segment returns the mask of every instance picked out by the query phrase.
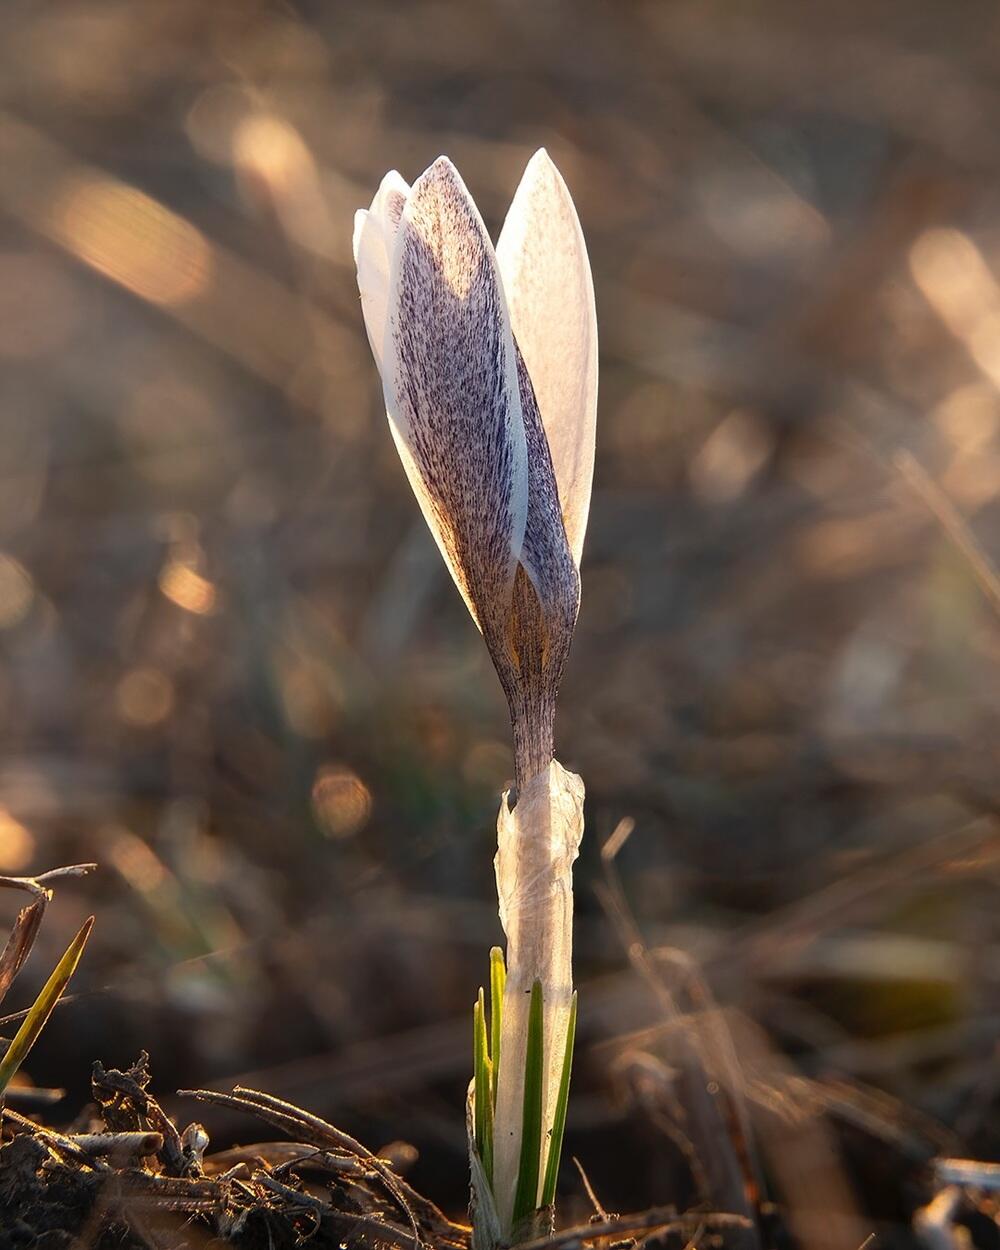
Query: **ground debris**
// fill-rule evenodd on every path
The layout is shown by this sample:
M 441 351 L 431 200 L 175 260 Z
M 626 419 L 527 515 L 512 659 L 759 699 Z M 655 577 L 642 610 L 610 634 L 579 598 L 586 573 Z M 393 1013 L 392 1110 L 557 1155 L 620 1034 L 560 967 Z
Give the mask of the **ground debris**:
M 54 1159 L 43 1140 L 25 1133 L 20 1133 L 0 1148 L 0 1250 L 29 1246 L 57 1250 L 70 1246 L 76 1235 L 86 1228 L 98 1203 L 102 1176 L 96 1172 L 60 1163 Z M 138 1250 L 144 1243 L 130 1236 L 127 1226 L 109 1221 L 92 1243 L 99 1250 Z
M 202 1101 L 224 1100 L 287 1132 L 293 1141 L 251 1146 L 211 1156 L 206 1131 L 196 1122 L 179 1131 L 150 1091 L 149 1059 L 145 1052 L 127 1072 L 93 1065 L 94 1118 L 85 1134 L 53 1130 L 11 1109 L 4 1112 L 0 1165 L 0 1250 L 29 1246 L 55 1250 L 83 1244 L 96 1250 L 181 1250 L 230 1245 L 251 1250 L 279 1250 L 308 1242 L 311 1247 L 391 1247 L 468 1250 L 468 1229 L 451 1221 L 432 1203 L 420 1196 L 383 1160 L 342 1131 L 296 1107 L 257 1091 L 237 1090 L 229 1095 L 198 1091 Z
M 145 1052 L 127 1072 L 93 1065 L 94 1115 L 87 1132 L 56 1131 L 10 1109 L 4 1110 L 0 1143 L 0 1250 L 79 1250 L 221 1250 L 227 1246 L 249 1250 L 470 1250 L 470 1228 L 447 1217 L 435 1204 L 415 1191 L 384 1156 L 372 1153 L 353 1137 L 309 1112 L 264 1092 L 238 1087 L 231 1092 L 189 1091 L 190 1097 L 240 1110 L 288 1134 L 290 1141 L 267 1141 L 210 1154 L 207 1132 L 196 1122 L 179 1131 L 150 1092 L 149 1060 Z M 672 1208 L 603 1219 L 532 1244 L 531 1250 L 570 1250 L 583 1245 L 617 1244 L 633 1246 L 657 1235 L 679 1234 L 679 1244 L 744 1224 L 738 1216 L 678 1215 Z

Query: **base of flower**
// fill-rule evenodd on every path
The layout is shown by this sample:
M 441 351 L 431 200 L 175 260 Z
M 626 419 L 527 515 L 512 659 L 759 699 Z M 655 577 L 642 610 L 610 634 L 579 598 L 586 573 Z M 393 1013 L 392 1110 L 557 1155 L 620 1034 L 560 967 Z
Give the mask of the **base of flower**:
M 545 1235 L 553 1228 L 555 1191 L 565 1126 L 576 1024 L 576 994 L 573 995 L 561 1065 L 561 1077 L 551 1125 L 543 1123 L 543 1084 L 546 1060 L 543 1021 L 543 990 L 537 979 L 532 986 L 525 1054 L 523 1058 L 523 1103 L 519 1135 L 520 1149 L 513 1207 L 508 1229 L 498 1212 L 494 1188 L 494 1117 L 501 1052 L 502 1014 L 506 973 L 502 951 L 495 947 L 491 952 L 490 1015 L 487 1021 L 484 989 L 480 988 L 474 1008 L 473 1048 L 474 1071 L 467 1102 L 467 1129 L 472 1191 L 470 1209 L 473 1228 L 473 1250 L 494 1250 Z M 498 1126 L 501 1132 L 514 1132 L 512 1128 Z
M 472 1225 L 471 1250 L 508 1250 L 523 1243 L 551 1235 L 554 1230 L 554 1204 L 534 1210 L 508 1233 L 504 1232 L 494 1199 L 492 1188 L 486 1177 L 481 1157 L 476 1149 L 472 1123 L 473 1086 L 470 1082 L 467 1120 L 470 1167 L 470 1221 Z

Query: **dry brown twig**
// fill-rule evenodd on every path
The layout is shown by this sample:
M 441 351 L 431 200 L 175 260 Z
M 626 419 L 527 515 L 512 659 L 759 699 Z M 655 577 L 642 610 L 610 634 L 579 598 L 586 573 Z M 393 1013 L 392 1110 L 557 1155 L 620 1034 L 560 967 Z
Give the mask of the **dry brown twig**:
M 68 877 L 84 875 L 97 868 L 96 864 L 88 863 L 60 867 L 34 877 L 0 876 L 0 886 L 27 892 L 33 896 L 32 901 L 19 912 L 0 958 L 0 1001 L 2 1001 L 33 947 L 46 907 L 52 896 L 51 882 Z M 5 1019 L 5 1023 L 22 1017 L 24 1012 Z
M 581 1246 L 589 1242 L 626 1239 L 629 1234 L 644 1234 L 643 1243 L 651 1233 L 660 1236 L 670 1233 L 688 1233 L 702 1227 L 720 1230 L 731 1229 L 750 1229 L 753 1223 L 744 1216 L 727 1213 L 691 1213 L 679 1214 L 672 1207 L 655 1207 L 639 1213 L 618 1216 L 602 1222 L 578 1226 L 558 1232 L 552 1236 L 523 1243 L 517 1250 L 555 1250 L 566 1247 Z

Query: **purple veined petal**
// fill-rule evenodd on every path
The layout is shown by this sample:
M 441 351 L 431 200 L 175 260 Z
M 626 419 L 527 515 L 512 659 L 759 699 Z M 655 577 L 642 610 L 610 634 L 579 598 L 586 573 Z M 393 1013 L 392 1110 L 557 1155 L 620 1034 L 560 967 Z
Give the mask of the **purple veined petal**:
M 389 287 L 381 369 L 388 416 L 412 487 L 455 581 L 492 649 L 505 636 L 516 566 L 523 543 L 527 510 L 527 459 L 514 342 L 495 254 L 476 206 L 451 162 L 441 157 L 418 179 L 405 203 L 389 265 Z
M 557 684 L 573 636 L 580 599 L 580 580 L 577 566 L 568 543 L 550 451 L 533 387 L 522 353 L 516 343 L 519 384 L 528 458 L 528 507 L 524 539 L 520 559 L 537 595 L 547 636 L 546 666 Z
M 591 270 L 581 226 L 568 188 L 544 148 L 531 158 L 510 207 L 497 247 L 497 256 L 504 283 L 513 332 L 530 375 L 551 453 L 568 542 L 577 566 L 580 561 L 590 505 L 595 443 L 598 369 L 596 311 Z

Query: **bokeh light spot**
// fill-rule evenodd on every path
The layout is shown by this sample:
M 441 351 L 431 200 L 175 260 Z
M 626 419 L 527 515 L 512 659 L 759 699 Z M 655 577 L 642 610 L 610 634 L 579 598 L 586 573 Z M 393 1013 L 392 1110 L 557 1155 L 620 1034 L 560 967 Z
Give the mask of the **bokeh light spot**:
M 732 501 L 743 493 L 769 458 L 772 448 L 772 439 L 768 429 L 757 415 L 738 408 L 728 415 L 711 433 L 690 465 L 690 476 L 695 492 L 711 503 L 723 503 Z
M 301 737 L 313 739 L 324 739 L 336 725 L 342 693 L 335 688 L 332 677 L 323 666 L 305 659 L 300 659 L 281 664 L 279 675 L 281 695 L 287 721 L 292 729 Z
M 321 829 L 331 838 L 344 839 L 352 836 L 361 830 L 368 821 L 371 811 L 371 794 L 358 776 L 350 769 L 337 765 L 326 765 L 318 770 L 312 790 L 312 803 L 314 815 Z
M 159 587 L 164 595 L 183 609 L 198 615 L 207 615 L 213 611 L 216 601 L 216 591 L 214 585 L 207 579 L 187 565 L 179 561 L 171 560 L 164 566 L 159 579 Z
M 27 614 L 34 596 L 34 588 L 32 580 L 26 569 L 17 561 L 5 554 L 0 554 L 0 629 L 10 628 L 22 621 Z
M 237 125 L 233 139 L 233 158 L 240 171 L 259 179 L 274 193 L 281 194 L 289 185 L 293 186 L 304 176 L 314 176 L 315 171 L 311 157 L 299 133 L 285 121 L 271 114 L 259 113 L 245 118 Z
M 978 452 L 996 438 L 1000 431 L 1000 408 L 996 391 L 992 386 L 982 383 L 962 385 L 949 394 L 934 410 L 933 417 L 936 425 L 955 448 L 965 453 Z
M 174 703 L 174 691 L 172 681 L 158 669 L 147 667 L 138 667 L 125 674 L 119 682 L 116 692 L 116 704 L 120 716 L 126 723 L 138 727 L 150 727 L 163 721 L 172 711 Z
M 909 256 L 911 272 L 918 287 L 931 306 L 953 334 L 963 342 L 974 360 L 995 386 L 1000 386 L 1000 288 L 984 257 L 972 239 L 958 230 L 950 228 L 935 228 L 924 232 L 914 243 Z
M 147 894 L 168 885 L 171 879 L 167 869 L 149 846 L 144 841 L 129 830 L 115 825 L 104 830 L 106 845 L 105 854 L 113 866 L 132 887 L 142 894 Z
M 0 870 L 7 873 L 18 873 L 28 868 L 35 851 L 35 839 L 31 832 L 22 824 L 4 807 L 0 807 Z
M 193 299 L 207 288 L 211 274 L 211 250 L 206 240 L 196 228 L 141 191 L 110 179 L 83 178 L 73 181 L 51 209 L 52 227 L 57 237 L 80 260 L 142 298 L 161 305 L 178 305 Z
M 471 784 L 484 787 L 492 791 L 496 790 L 500 780 L 507 777 L 513 773 L 513 761 L 510 747 L 502 742 L 494 740 L 481 740 L 474 742 L 464 757 L 462 765 L 463 776 Z

